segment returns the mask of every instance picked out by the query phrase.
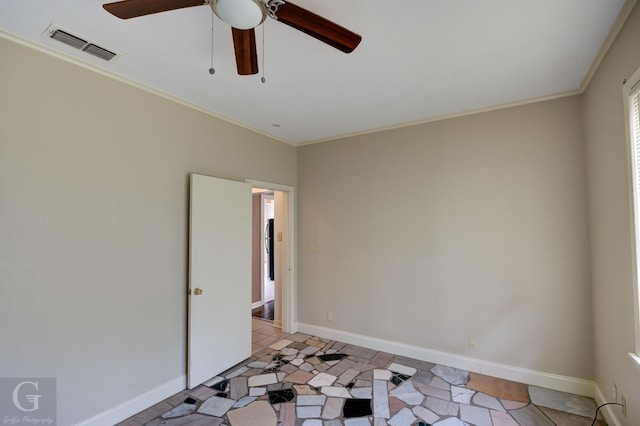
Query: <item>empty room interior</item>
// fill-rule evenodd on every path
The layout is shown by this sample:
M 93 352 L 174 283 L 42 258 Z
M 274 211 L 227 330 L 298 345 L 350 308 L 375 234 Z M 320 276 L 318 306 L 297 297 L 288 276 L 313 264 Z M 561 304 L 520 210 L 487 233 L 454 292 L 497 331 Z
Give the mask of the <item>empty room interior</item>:
M 401 386 L 422 389 L 411 376 L 430 377 L 452 396 L 454 383 L 437 374 L 444 368 L 584 397 L 598 405 L 615 401 L 598 412 L 609 425 L 640 425 L 640 322 L 636 274 L 634 211 L 625 87 L 640 67 L 640 7 L 632 0 L 605 6 L 611 16 L 599 33 L 566 34 L 578 40 L 592 39 L 590 54 L 567 54 L 555 65 L 526 63 L 517 72 L 508 66 L 521 58 L 503 56 L 510 36 L 493 25 L 495 46 L 483 52 L 483 59 L 456 69 L 430 59 L 428 48 L 437 41 L 458 56 L 474 57 L 474 33 L 459 47 L 446 36 L 413 44 L 417 58 L 395 56 L 395 45 L 413 31 L 383 37 L 387 20 L 414 22 L 410 8 L 425 9 L 427 2 L 407 2 L 405 11 L 376 1 L 386 12 L 369 11 L 362 1 L 296 3 L 362 34 L 362 43 L 347 55 L 266 16 L 266 30 L 255 29 L 259 71 L 249 76 L 237 75 L 230 30 L 216 16 L 213 28 L 229 37 L 213 39 L 211 10 L 177 37 L 204 39 L 181 49 L 202 69 L 197 83 L 168 52 L 147 33 L 145 49 L 127 46 L 124 35 L 152 27 L 162 33 L 198 7 L 121 21 L 103 10 L 101 1 L 76 6 L 100 10 L 95 20 L 64 20 L 78 1 L 59 0 L 58 16 L 47 16 L 52 6 L 11 0 L 0 7 L 0 378 L 55 378 L 58 425 L 144 424 L 136 415 L 167 400 L 193 406 L 193 423 L 167 418 L 167 424 L 249 425 L 240 410 L 253 406 L 272 413 L 282 425 L 485 424 L 528 424 L 521 405 L 476 406 L 490 411 L 489 417 L 471 411 L 439 412 L 427 404 L 428 392 L 415 405 L 392 393 Z M 254 189 L 254 203 L 277 203 L 270 239 L 278 263 L 265 275 L 263 257 L 257 267 L 270 287 L 251 286 L 251 270 L 246 270 L 246 327 L 259 331 L 249 354 L 253 363 L 278 355 L 275 370 L 252 372 L 259 377 L 280 372 L 282 357 L 316 362 L 308 371 L 294 371 L 296 399 L 269 403 L 273 384 L 246 375 L 248 406 L 231 407 L 218 418 L 196 412 L 209 396 L 230 399 L 224 388 L 197 396 L 188 392 L 206 385 L 189 381 L 192 292 L 193 175 L 235 182 Z M 113 65 L 42 34 L 51 22 L 117 52 Z M 235 315 L 225 295 L 202 287 L 210 302 L 206 327 L 212 331 L 231 330 Z M 554 15 L 573 16 L 558 3 L 581 9 L 580 1 L 543 2 L 551 27 Z M 387 380 L 389 401 L 404 400 L 383 416 L 375 383 Z M 332 370 L 345 356 L 360 373 L 338 386 L 345 371 Z M 216 340 L 213 350 L 223 354 L 236 338 L 251 345 L 250 334 Z M 373 410 L 360 416 L 346 413 L 367 394 Z M 315 416 L 299 399 L 328 396 Z M 491 0 L 491 7 L 532 13 L 527 6 Z M 463 10 L 474 2 L 455 1 L 460 10 L 445 16 L 473 20 Z M 595 412 L 581 414 L 586 423 L 562 423 L 545 414 L 548 424 L 591 424 Z M 391 75 L 377 71 L 374 58 L 393 63 Z M 146 54 L 166 65 L 151 68 L 136 59 Z M 456 84 L 429 81 L 440 71 L 455 78 Z M 349 391 L 338 396 L 320 390 L 344 385 Z M 340 416 L 322 417 L 340 399 Z M 260 245 L 265 241 L 264 222 L 254 228 Z M 516 49 L 538 53 L 536 39 Z M 371 49 L 371 61 L 361 70 L 358 63 Z M 258 317 L 275 306 L 268 323 Z M 232 249 L 217 256 L 227 265 Z M 503 60 L 499 71 L 483 65 Z M 275 39 L 286 53 L 268 47 Z M 412 60 L 429 65 L 413 71 Z M 314 62 L 327 55 L 330 66 Z M 165 79 L 186 80 L 164 86 Z M 214 210 L 226 200 L 213 199 Z

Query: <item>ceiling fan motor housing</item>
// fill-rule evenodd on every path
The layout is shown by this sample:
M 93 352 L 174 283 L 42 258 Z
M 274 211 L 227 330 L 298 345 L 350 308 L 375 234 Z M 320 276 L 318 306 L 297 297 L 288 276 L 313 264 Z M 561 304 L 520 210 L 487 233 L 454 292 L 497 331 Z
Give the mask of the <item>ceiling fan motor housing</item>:
M 220 19 L 234 28 L 244 30 L 254 28 L 263 23 L 267 14 L 267 9 L 265 4 L 259 0 L 212 0 L 210 4 L 214 12 Z

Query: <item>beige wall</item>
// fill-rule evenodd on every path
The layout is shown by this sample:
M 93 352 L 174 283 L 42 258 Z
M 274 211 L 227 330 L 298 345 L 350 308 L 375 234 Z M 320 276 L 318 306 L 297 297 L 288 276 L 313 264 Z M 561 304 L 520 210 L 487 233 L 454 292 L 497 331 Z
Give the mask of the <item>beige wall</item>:
M 298 150 L 299 236 L 299 318 L 301 322 L 520 367 L 584 379 L 593 378 L 590 270 L 581 98 L 576 96 L 336 141 L 305 146 Z M 478 336 L 478 349 L 468 350 L 467 336 Z M 333 322 L 326 321 L 326 311 L 333 311 Z M 316 246 L 316 252 L 306 250 L 309 244 Z
M 250 178 L 294 186 L 296 179 L 296 154 L 294 148 L 6 40 L 0 39 L 2 62 L 0 66 L 0 248 L 0 376 L 58 377 L 59 424 L 67 425 L 84 420 L 185 374 L 188 174 L 193 172 L 235 179 Z
M 622 82 L 640 67 L 640 51 L 637 44 L 640 39 L 640 6 L 636 5 L 624 27 L 599 68 L 584 94 L 584 113 L 589 191 L 590 228 L 592 239 L 592 256 L 595 339 L 595 377 L 598 386 L 607 399 L 611 398 L 610 391 L 613 381 L 628 401 L 628 414 L 626 419 L 619 415 L 620 410 L 613 410 L 624 425 L 640 425 L 640 370 L 636 369 L 626 354 L 635 350 L 634 323 L 639 320 L 634 315 L 632 272 L 630 205 L 627 164 L 627 146 L 623 107 Z

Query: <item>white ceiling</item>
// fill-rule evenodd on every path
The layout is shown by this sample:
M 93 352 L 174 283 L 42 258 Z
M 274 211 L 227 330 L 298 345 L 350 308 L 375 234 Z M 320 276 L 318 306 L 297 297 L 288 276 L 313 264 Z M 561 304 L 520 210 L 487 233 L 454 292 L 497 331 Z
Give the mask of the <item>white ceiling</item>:
M 352 54 L 345 54 L 283 24 L 267 18 L 262 51 L 262 28 L 256 30 L 260 68 L 264 52 L 266 84 L 261 83 L 262 72 L 254 76 L 237 76 L 230 28 L 216 17 L 214 21 L 214 75 L 210 75 L 212 11 L 206 5 L 121 21 L 103 10 L 101 0 L 1 0 L 0 5 L 0 29 L 41 46 L 165 94 L 209 112 L 289 143 L 299 144 L 400 125 L 578 90 L 625 1 L 621 0 L 338 0 L 294 0 L 296 4 L 361 34 L 364 40 Z M 51 23 L 122 55 L 109 63 L 48 38 L 44 33 Z

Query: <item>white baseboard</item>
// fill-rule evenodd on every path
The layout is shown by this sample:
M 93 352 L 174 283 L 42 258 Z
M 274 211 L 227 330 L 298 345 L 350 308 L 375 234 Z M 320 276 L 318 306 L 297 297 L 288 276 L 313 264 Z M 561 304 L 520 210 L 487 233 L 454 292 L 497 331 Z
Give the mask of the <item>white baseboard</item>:
M 618 417 L 618 413 L 621 411 L 619 406 L 610 405 L 602 408 L 599 412 L 603 414 L 608 425 L 613 426 L 622 426 L 622 424 Z M 607 402 L 613 402 L 605 398 L 604 394 L 596 383 L 594 386 L 595 392 L 595 396 L 594 398 L 598 406 Z
M 181 391 L 186 389 L 186 375 L 182 375 L 151 390 L 119 405 L 107 410 L 81 422 L 76 424 L 76 426 L 111 426 L 128 418 L 148 408 Z
M 391 353 L 429 362 L 448 366 L 517 382 L 590 397 L 594 398 L 594 382 L 587 380 L 538 371 L 519 367 L 496 363 L 460 355 L 430 349 L 353 333 L 304 323 L 297 323 L 298 331 L 304 333 Z

